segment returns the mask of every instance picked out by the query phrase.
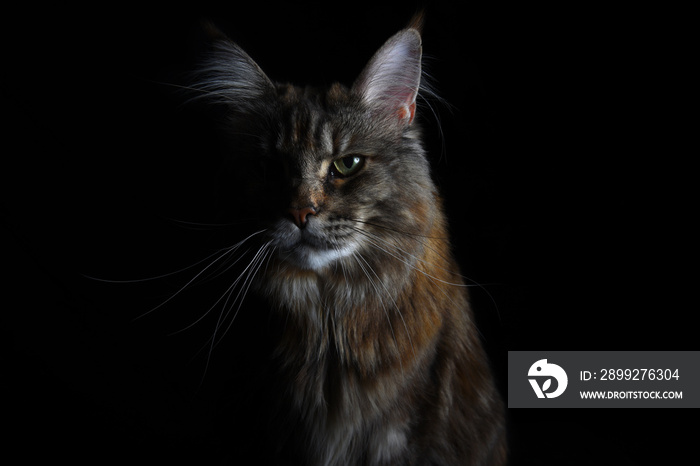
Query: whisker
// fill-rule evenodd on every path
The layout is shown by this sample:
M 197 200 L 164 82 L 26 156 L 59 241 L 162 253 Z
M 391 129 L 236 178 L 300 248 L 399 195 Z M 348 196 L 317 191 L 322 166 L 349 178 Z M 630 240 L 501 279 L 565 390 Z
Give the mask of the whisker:
M 241 246 L 246 241 L 252 237 L 267 230 L 260 230 L 247 238 L 231 246 L 220 249 L 206 257 L 187 266 L 174 271 L 154 276 L 137 279 L 125 279 L 119 280 L 96 277 L 85 274 L 81 274 L 82 276 L 91 280 L 107 283 L 121 284 L 138 283 L 153 281 L 179 274 L 196 266 L 223 252 L 222 257 Z M 218 257 L 214 262 L 221 260 Z
M 150 314 L 165 305 L 176 297 L 182 292 L 186 289 L 211 267 L 215 264 L 221 259 L 231 252 L 231 250 L 228 250 L 222 254 L 210 263 L 199 272 L 184 285 L 173 294 L 165 300 L 159 304 L 148 311 L 138 316 L 131 321 L 134 321 L 140 319 Z
M 369 239 L 369 244 L 391 256 L 396 258 L 413 269 L 421 273 L 433 281 L 437 281 L 451 286 L 466 287 L 477 287 L 483 290 L 489 298 L 494 306 L 497 314 L 500 320 L 500 312 L 494 296 L 485 288 L 486 284 L 479 283 L 472 279 L 463 275 L 451 271 L 444 268 L 428 262 L 400 248 L 394 244 L 378 236 L 371 233 L 355 227 L 351 228 Z M 418 262 L 421 262 L 432 267 L 436 267 L 450 274 L 471 282 L 470 284 L 462 283 L 454 283 L 443 280 L 433 276 L 401 258 L 378 245 L 375 241 L 380 241 L 388 247 L 392 248 L 398 253 L 402 253 Z M 424 246 L 429 247 L 429 246 L 423 243 Z
M 374 281 L 358 257 L 362 256 L 358 253 L 353 253 L 352 256 L 356 261 L 363 272 L 374 289 L 378 297 L 380 302 L 391 331 L 393 339 L 398 352 L 399 351 L 399 347 L 398 343 L 393 326 L 380 292 Z M 399 360 L 400 366 L 403 374 L 403 365 L 400 358 Z M 415 351 L 411 342 L 412 349 L 415 356 Z M 410 335 L 408 335 L 409 339 L 410 342 Z
M 478 286 L 469 284 L 449 282 L 433 276 L 422 270 L 404 259 L 380 246 L 376 241 L 380 241 L 389 246 L 394 248 L 398 252 L 402 253 L 418 262 L 428 263 L 427 262 L 399 248 L 385 240 L 377 236 L 358 228 L 353 228 L 354 230 L 368 238 L 370 243 L 376 248 L 393 257 L 417 271 L 432 279 L 436 280 L 442 283 L 453 286 L 463 287 Z
M 433 239 L 437 240 L 446 241 L 450 238 L 446 237 L 442 237 L 426 235 L 417 234 L 404 231 L 385 225 L 369 221 L 356 219 L 348 217 L 341 217 L 344 219 L 352 222 L 364 224 L 372 226 L 396 233 L 405 236 L 419 238 Z
M 218 254 L 224 251 L 222 255 L 223 256 L 230 252 L 231 247 L 227 247 L 218 250 L 206 257 L 190 265 L 174 271 L 150 277 L 138 279 L 129 279 L 121 280 L 107 279 L 81 274 L 86 278 L 97 281 L 108 283 L 121 284 L 138 283 L 158 280 L 181 273 L 194 267 L 204 262 Z M 218 261 L 220 259 L 216 259 L 214 262 Z
M 192 323 L 181 329 L 171 333 L 169 336 L 172 336 L 178 334 L 187 330 L 195 325 L 205 318 L 221 301 L 224 297 L 228 297 L 224 305 L 225 306 L 233 291 L 235 287 L 241 279 L 242 275 L 240 275 L 224 292 L 205 313 Z M 233 266 L 237 262 L 241 259 L 239 257 L 229 268 Z M 249 250 L 249 249 L 244 252 L 245 255 Z
M 225 248 L 225 251 L 205 267 L 192 278 L 182 287 L 164 301 L 159 304 L 145 313 L 140 315 L 133 319 L 133 321 L 143 318 L 156 310 L 162 307 L 173 299 L 186 289 L 216 263 L 229 254 L 234 252 L 243 244 L 251 238 L 265 231 L 267 231 L 264 229 L 252 234 L 243 240 L 228 248 Z M 215 253 L 193 265 L 181 270 L 186 270 L 212 257 Z M 165 276 L 173 275 L 175 272 L 168 274 L 163 275 Z
M 220 223 L 204 222 L 198 222 L 174 218 L 172 217 L 164 217 L 169 222 L 171 222 L 184 229 L 199 230 L 208 230 L 216 228 L 223 228 L 233 226 L 244 225 L 250 223 L 253 219 L 243 218 L 233 222 Z
M 203 382 L 209 367 L 214 349 L 221 341 L 230 328 L 237 315 L 240 308 L 255 275 L 259 269 L 261 264 L 269 255 L 266 251 L 271 242 L 267 242 L 262 245 L 246 267 L 226 290 L 208 310 L 205 314 L 187 327 L 177 332 L 179 333 L 191 327 L 200 321 L 214 309 L 225 298 L 226 298 L 216 323 L 213 333 L 194 355 L 192 359 L 196 358 L 202 351 L 208 348 L 208 352 L 201 382 Z M 217 334 L 226 320 L 236 302 L 239 303 L 237 310 L 223 334 L 217 340 Z M 246 277 L 238 293 L 229 307 L 229 302 L 235 291 L 236 286 L 240 283 L 244 276 Z M 255 272 L 251 275 L 250 269 L 255 268 Z M 243 289 L 246 289 L 242 297 L 239 302 Z M 261 260 L 261 252 L 264 256 Z
M 228 258 L 222 262 L 216 270 L 212 270 L 208 276 L 202 279 L 202 283 L 213 280 L 221 276 L 227 272 L 235 266 L 250 250 L 250 248 L 246 248 L 235 260 L 231 261 L 232 255 Z M 232 262 L 228 265 L 227 262 Z
M 437 249 L 421 239 L 432 239 L 440 241 L 448 241 L 449 237 L 440 237 L 425 235 L 421 235 L 408 232 L 377 223 L 348 218 L 345 219 L 358 223 L 370 225 L 401 236 L 413 239 L 420 242 L 421 245 L 433 252 L 446 261 L 451 260 Z M 437 267 L 453 275 L 456 275 L 465 280 L 470 281 L 476 284 L 476 282 L 463 275 L 452 272 L 441 267 Z M 382 239 L 375 235 L 374 235 L 378 239 Z
M 358 252 L 357 255 L 366 265 L 376 278 L 379 283 L 381 284 L 385 291 L 387 296 L 391 299 L 395 309 L 402 322 L 412 350 L 414 357 L 416 356 L 415 350 L 409 330 L 402 313 L 396 302 L 384 283 L 364 257 Z M 393 335 L 393 327 L 392 329 L 392 335 L 394 336 L 394 340 L 398 349 L 398 344 L 396 340 L 395 335 Z M 381 295 L 375 286 L 378 295 L 381 300 Z M 374 281 L 366 273 L 371 282 Z M 386 307 L 385 312 L 386 314 Z
M 420 242 L 423 247 L 427 248 L 448 262 L 450 260 L 442 254 L 443 253 L 424 241 L 419 240 L 422 238 L 438 240 L 439 241 L 448 241 L 449 238 L 445 237 L 438 237 L 426 235 L 421 235 L 407 232 L 373 222 L 369 222 L 345 217 L 346 220 L 352 221 L 358 223 L 365 224 L 386 230 L 404 237 L 415 239 Z M 478 285 L 478 283 L 467 277 L 438 266 L 436 266 L 452 275 L 456 275 L 463 279 Z M 417 260 L 427 263 L 423 260 L 416 257 L 402 250 L 401 251 Z M 372 235 L 377 239 L 384 241 L 380 236 Z M 360 233 L 372 234 L 370 233 L 360 229 Z
M 223 319 L 225 321 L 234 305 L 238 302 L 238 305 L 234 314 L 231 320 L 216 344 L 212 348 L 220 343 L 230 329 L 238 314 L 252 284 L 263 263 L 266 263 L 271 254 L 274 249 L 270 249 L 271 242 L 266 242 L 252 260 L 256 263 L 250 271 L 239 292 Z

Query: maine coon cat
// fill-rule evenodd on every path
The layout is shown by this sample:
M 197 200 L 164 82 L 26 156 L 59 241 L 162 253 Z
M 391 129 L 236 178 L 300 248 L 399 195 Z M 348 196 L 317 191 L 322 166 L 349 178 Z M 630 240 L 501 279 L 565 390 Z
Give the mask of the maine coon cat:
M 441 201 L 431 176 L 416 117 L 416 101 L 421 83 L 421 36 L 417 25 L 396 33 L 375 53 L 350 89 L 338 83 L 325 90 L 274 83 L 242 49 L 214 29 L 210 54 L 197 74 L 195 99 L 225 108 L 224 133 L 229 141 L 228 182 L 237 195 L 230 203 L 246 225 L 239 239 L 249 252 L 244 278 L 237 286 L 262 298 L 279 326 L 269 384 L 265 389 L 270 412 L 265 411 L 269 452 L 280 464 L 327 465 L 503 465 L 506 460 L 503 409 L 471 315 L 466 288 L 451 253 Z

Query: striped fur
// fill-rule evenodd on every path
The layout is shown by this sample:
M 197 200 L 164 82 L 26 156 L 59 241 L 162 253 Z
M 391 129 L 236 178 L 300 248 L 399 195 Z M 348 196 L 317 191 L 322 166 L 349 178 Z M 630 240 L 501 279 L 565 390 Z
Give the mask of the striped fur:
M 393 36 L 374 56 L 351 89 L 337 83 L 325 91 L 273 83 L 239 47 L 219 37 L 196 85 L 203 97 L 228 108 L 226 127 L 232 142 L 230 184 L 244 200 L 239 207 L 242 218 L 255 219 L 251 228 L 263 232 L 256 237 L 265 246 L 264 266 L 256 270 L 254 288 L 267 301 L 283 327 L 275 353 L 275 394 L 268 400 L 272 409 L 268 439 L 281 460 L 296 465 L 500 465 L 505 463 L 503 411 L 472 318 L 465 286 L 450 251 L 445 220 L 414 117 L 420 81 L 421 38 L 418 30 L 411 27 Z M 358 161 L 359 170 L 350 176 L 340 176 L 334 164 Z M 289 208 L 309 212 L 304 224 L 289 214 Z

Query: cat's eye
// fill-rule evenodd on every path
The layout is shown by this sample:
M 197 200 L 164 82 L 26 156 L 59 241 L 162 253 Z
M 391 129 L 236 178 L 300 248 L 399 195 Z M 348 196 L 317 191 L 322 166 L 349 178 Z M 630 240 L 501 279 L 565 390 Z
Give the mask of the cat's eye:
M 333 176 L 344 177 L 350 176 L 358 172 L 364 166 L 364 157 L 355 155 L 341 158 L 334 161 L 331 168 L 331 173 Z

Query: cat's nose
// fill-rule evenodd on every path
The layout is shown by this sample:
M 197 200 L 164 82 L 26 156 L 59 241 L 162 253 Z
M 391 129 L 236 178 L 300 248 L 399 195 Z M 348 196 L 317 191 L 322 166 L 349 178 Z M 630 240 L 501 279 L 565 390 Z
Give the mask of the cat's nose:
M 308 206 L 303 208 L 291 208 L 287 210 L 291 215 L 293 219 L 295 224 L 301 229 L 305 228 L 307 221 L 307 215 L 314 215 L 317 213 L 316 209 L 312 206 Z

